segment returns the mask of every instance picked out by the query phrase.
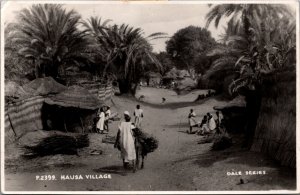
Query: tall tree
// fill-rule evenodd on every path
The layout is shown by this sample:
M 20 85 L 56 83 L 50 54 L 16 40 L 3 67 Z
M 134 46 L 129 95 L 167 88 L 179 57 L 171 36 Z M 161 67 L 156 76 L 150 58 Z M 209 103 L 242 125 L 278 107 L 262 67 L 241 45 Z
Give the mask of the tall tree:
M 254 88 L 253 84 L 260 80 L 259 77 L 261 73 L 267 73 L 282 66 L 282 62 L 279 66 L 281 52 L 285 53 L 283 49 L 279 49 L 280 45 L 287 45 L 282 42 L 278 44 L 278 41 L 291 39 L 294 40 L 293 30 L 295 30 L 295 23 L 291 19 L 292 14 L 286 6 L 282 5 L 246 4 L 248 5 L 240 4 L 216 5 L 207 15 L 207 22 L 208 26 L 215 18 L 215 25 L 218 26 L 219 22 L 222 17 L 231 17 L 228 23 L 227 33 L 223 38 L 227 45 L 215 48 L 209 52 L 208 56 L 219 56 L 208 73 L 212 74 L 218 71 L 226 70 L 239 71 L 241 76 L 231 84 L 231 91 L 235 92 L 240 88 L 249 87 Z M 289 49 L 285 47 L 288 55 L 294 47 L 293 41 L 289 41 Z M 242 15 L 241 19 L 237 18 Z
M 98 48 L 99 55 L 103 56 L 104 66 L 102 70 L 102 77 L 104 78 L 107 73 L 113 74 L 118 80 L 120 91 L 122 93 L 129 93 L 127 92 L 135 93 L 138 84 L 142 76 L 142 73 L 146 66 L 148 66 L 150 61 L 160 68 L 160 64 L 153 52 L 149 41 L 159 38 L 164 37 L 165 33 L 154 33 L 144 38 L 142 29 L 131 27 L 125 24 L 119 25 L 106 26 L 107 20 L 101 25 L 101 18 L 91 18 L 90 20 L 83 23 L 90 35 L 96 42 Z
M 167 47 L 166 48 L 167 52 L 171 57 L 172 60 L 178 69 L 187 69 L 190 74 L 193 70 L 198 69 L 198 72 L 202 73 L 206 70 L 209 65 L 205 57 L 206 51 L 212 48 L 216 45 L 216 41 L 212 38 L 210 32 L 203 28 L 199 27 L 192 26 L 188 26 L 188 27 L 178 30 L 171 38 L 167 43 Z
M 67 11 L 61 5 L 51 4 L 38 4 L 21 10 L 18 16 L 18 21 L 16 24 L 15 32 L 13 41 L 21 47 L 18 52 L 22 56 L 28 59 L 32 59 L 35 69 L 36 77 L 51 76 L 55 78 L 59 76 L 59 69 L 69 64 L 75 64 L 80 62 L 84 62 L 88 60 L 84 54 L 85 54 L 87 46 L 87 42 L 85 38 L 85 33 L 77 29 L 77 25 L 79 24 L 80 16 L 75 10 Z
M 230 84 L 229 88 L 230 92 L 239 93 L 244 95 L 246 99 L 246 113 L 247 117 L 245 146 L 251 146 L 260 109 L 261 99 L 262 75 L 284 70 L 286 68 L 295 68 L 295 48 L 295 22 L 292 18 L 288 8 L 283 5 L 246 4 L 238 4 L 234 5 L 221 5 L 215 6 L 207 16 L 207 22 L 208 24 L 215 19 L 216 27 L 223 16 L 227 17 L 233 14 L 230 25 L 237 24 L 236 33 L 231 36 L 226 36 L 227 43 L 225 47 L 219 48 L 211 54 L 219 56 L 212 67 L 210 72 L 214 73 L 216 69 L 223 71 L 227 69 L 235 69 L 239 74 L 237 78 Z M 238 15 L 241 15 L 241 21 L 236 21 Z M 231 29 L 227 32 L 233 32 Z

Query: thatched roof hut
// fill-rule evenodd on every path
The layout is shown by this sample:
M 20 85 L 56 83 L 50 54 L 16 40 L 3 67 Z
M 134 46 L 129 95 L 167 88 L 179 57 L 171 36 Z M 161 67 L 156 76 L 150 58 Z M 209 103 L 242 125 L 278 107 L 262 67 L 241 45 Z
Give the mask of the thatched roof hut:
M 41 96 L 52 94 L 56 94 L 67 89 L 67 87 L 57 82 L 51 77 L 46 77 L 44 78 L 38 78 L 24 85 L 23 87 L 26 92 L 31 94 L 34 95 L 43 95 Z
M 44 117 L 44 126 L 48 129 L 56 129 L 64 131 L 77 132 L 86 132 L 91 130 L 98 108 L 102 106 L 103 104 L 97 97 L 92 94 L 86 89 L 82 87 L 78 86 L 71 86 L 66 90 L 60 93 L 50 97 L 45 100 L 45 105 L 43 109 Z
M 215 106 L 214 109 L 217 110 L 221 111 L 233 109 L 240 109 L 238 108 L 244 109 L 246 107 L 246 103 L 245 98 L 244 96 L 239 96 L 235 98 L 229 102 L 225 105 L 221 106 Z
M 58 105 L 64 107 L 70 107 L 83 109 L 94 110 L 98 108 L 102 103 L 92 94 L 86 89 L 82 87 L 74 85 L 70 87 L 66 90 L 52 97 L 47 98 L 45 102 L 46 103 L 50 105 Z
M 246 104 L 245 97 L 241 96 L 239 96 L 237 97 L 223 106 L 215 106 L 214 109 L 218 111 L 221 111 L 223 115 L 225 120 L 225 124 L 224 124 L 228 132 L 235 133 L 239 133 L 243 132 L 246 126 L 247 117 L 246 116 Z

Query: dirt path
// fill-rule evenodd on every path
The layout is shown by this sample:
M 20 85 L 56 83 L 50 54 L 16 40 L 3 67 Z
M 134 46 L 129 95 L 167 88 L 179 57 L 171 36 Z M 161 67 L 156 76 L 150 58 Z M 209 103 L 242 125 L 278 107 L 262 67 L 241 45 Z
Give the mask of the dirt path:
M 214 152 L 210 151 L 211 144 L 197 144 L 198 136 L 186 134 L 187 126 L 187 115 L 190 108 L 194 107 L 199 117 L 209 112 L 213 112 L 213 106 L 225 103 L 211 99 L 202 104 L 186 103 L 177 105 L 175 100 L 164 105 L 157 106 L 161 93 L 154 95 L 152 89 L 148 89 L 145 94 L 149 93 L 155 99 L 149 100 L 150 103 L 140 103 L 145 113 L 143 124 L 146 131 L 156 136 L 159 141 L 159 147 L 155 152 L 148 155 L 145 161 L 145 168 L 135 173 L 124 171 L 119 156 L 119 152 L 110 144 L 101 143 L 103 135 L 91 134 L 91 141 L 98 144 L 105 153 L 101 155 L 92 156 L 82 151 L 80 157 L 74 156 L 57 155 L 51 159 L 47 158 L 43 159 L 27 160 L 7 161 L 6 178 L 6 190 L 36 190 L 41 191 L 45 190 L 62 191 L 116 191 L 123 190 L 128 191 L 151 190 L 162 191 L 166 190 L 170 191 L 215 190 L 258 190 L 281 189 L 295 189 L 295 171 L 287 168 L 280 168 L 271 160 L 266 158 L 261 155 L 242 150 L 237 143 L 230 149 L 220 152 Z M 131 114 L 137 102 L 133 98 L 115 97 L 112 111 L 122 113 L 127 109 Z M 78 180 L 60 180 L 60 175 L 72 175 L 75 174 L 88 175 L 110 174 L 112 179 L 104 179 L 92 180 L 88 179 Z M 265 171 L 267 175 L 251 176 L 247 175 L 237 176 L 227 176 L 227 172 L 244 171 L 261 171 Z M 35 181 L 36 175 L 49 175 L 55 175 L 58 180 L 54 181 Z M 114 121 L 111 125 L 110 135 L 115 135 L 118 123 Z M 183 102 L 186 98 L 194 99 L 186 96 L 177 100 Z M 244 180 L 246 184 L 238 185 L 240 179 Z

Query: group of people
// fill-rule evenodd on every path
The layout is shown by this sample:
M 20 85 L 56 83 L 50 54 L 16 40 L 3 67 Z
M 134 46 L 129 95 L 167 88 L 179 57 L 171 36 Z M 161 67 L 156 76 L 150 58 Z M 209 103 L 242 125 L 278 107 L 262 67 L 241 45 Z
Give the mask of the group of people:
M 221 113 L 217 112 L 216 113 L 217 118 L 215 119 L 212 115 L 211 113 L 207 113 L 203 118 L 200 124 L 198 121 L 197 123 L 196 118 L 196 114 L 193 109 L 191 109 L 189 115 L 188 114 L 189 124 L 190 128 L 188 133 L 192 134 L 193 132 L 193 127 L 199 127 L 199 128 L 196 132 L 196 134 L 203 135 L 213 133 L 220 133 L 223 131 L 225 131 L 224 126 L 224 121 L 223 117 Z

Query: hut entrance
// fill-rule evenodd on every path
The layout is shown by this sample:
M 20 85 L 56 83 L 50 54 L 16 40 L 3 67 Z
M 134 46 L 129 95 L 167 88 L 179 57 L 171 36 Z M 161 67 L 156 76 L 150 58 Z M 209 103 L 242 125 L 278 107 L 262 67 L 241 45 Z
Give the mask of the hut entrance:
M 90 131 L 93 124 L 93 120 L 96 116 L 95 111 L 90 110 L 71 107 L 64 107 L 57 105 L 51 105 L 45 104 L 43 107 L 43 126 L 48 130 L 59 130 L 65 132 L 69 132 L 84 133 Z

